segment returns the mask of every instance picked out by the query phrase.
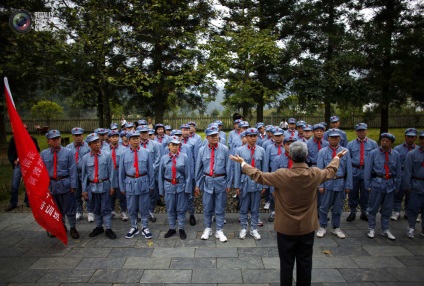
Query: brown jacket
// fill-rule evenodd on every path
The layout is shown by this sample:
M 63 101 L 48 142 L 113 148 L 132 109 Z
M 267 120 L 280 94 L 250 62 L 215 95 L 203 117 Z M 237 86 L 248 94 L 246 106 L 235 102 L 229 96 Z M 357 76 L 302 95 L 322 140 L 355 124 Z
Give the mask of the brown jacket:
M 274 227 L 275 231 L 288 235 L 302 235 L 313 232 L 318 228 L 317 203 L 318 186 L 323 182 L 334 178 L 339 165 L 339 159 L 333 159 L 329 165 L 323 170 L 316 168 L 310 168 L 304 163 L 293 163 L 292 169 L 281 168 L 271 173 L 264 173 L 246 163 L 241 170 L 255 181 L 261 184 L 274 186 L 275 190 L 275 218 Z

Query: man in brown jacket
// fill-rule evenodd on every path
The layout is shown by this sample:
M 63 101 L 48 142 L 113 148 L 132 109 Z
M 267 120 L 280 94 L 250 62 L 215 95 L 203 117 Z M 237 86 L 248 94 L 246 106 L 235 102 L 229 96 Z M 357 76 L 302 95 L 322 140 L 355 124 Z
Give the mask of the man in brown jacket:
M 280 285 L 292 285 L 294 261 L 296 260 L 297 274 L 296 285 L 301 286 L 311 285 L 312 260 L 314 237 L 314 231 L 318 228 L 317 205 L 318 186 L 323 182 L 334 178 L 339 165 L 339 159 L 345 155 L 347 151 L 344 150 L 337 154 L 327 167 L 323 170 L 316 168 L 309 168 L 305 162 L 308 151 L 305 143 L 297 141 L 290 145 L 289 154 L 294 163 L 291 169 L 282 168 L 270 173 L 264 173 L 244 162 L 242 158 L 238 156 L 229 156 L 232 160 L 241 164 L 242 171 L 259 184 L 269 185 L 275 187 L 275 218 L 274 229 L 277 233 L 277 241 L 280 260 Z

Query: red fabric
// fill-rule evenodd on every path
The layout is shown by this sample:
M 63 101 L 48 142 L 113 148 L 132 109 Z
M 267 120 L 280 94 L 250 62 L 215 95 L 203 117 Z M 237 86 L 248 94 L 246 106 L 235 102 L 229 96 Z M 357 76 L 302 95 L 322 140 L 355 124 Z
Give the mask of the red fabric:
M 15 108 L 6 77 L 4 80 L 5 86 L 5 95 L 10 121 L 12 127 L 21 168 L 23 178 L 34 218 L 39 225 L 54 235 L 67 246 L 68 238 L 62 220 L 62 216 L 55 203 L 48 189 L 50 181 L 48 172 L 30 136 L 24 126 L 18 113 Z
M 116 147 L 112 146 L 110 147 L 112 150 L 112 157 L 114 168 L 115 169 L 117 169 L 116 160 Z
M 209 145 L 209 148 L 211 148 L 210 166 L 210 176 L 212 176 L 214 172 L 214 166 L 215 154 L 214 156 L 215 151 L 215 147 L 210 147 Z
M 99 180 L 98 179 L 98 154 L 94 154 L 94 180 L 93 180 L 96 184 Z
M 54 159 L 54 163 L 53 178 L 56 179 L 57 177 L 57 151 L 59 150 L 53 149 Z
M 184 143 L 184 144 L 188 144 L 187 143 L 188 138 L 186 136 L 184 139 L 183 137 Z
M 147 140 L 143 142 L 140 143 L 142 143 L 144 148 L 146 149 L 148 142 L 148 140 Z
M 291 132 L 291 136 L 294 137 L 294 130 L 290 130 Z
M 172 184 L 175 185 L 176 183 L 177 168 L 176 167 L 176 155 L 174 155 L 170 153 L 169 155 L 171 156 L 172 160 Z
M 390 169 L 388 165 L 389 159 L 389 152 L 385 152 L 385 162 L 384 166 L 385 170 L 385 176 L 386 180 L 389 179 L 390 171 Z
M 317 141 L 318 146 L 318 150 L 321 150 L 321 141 Z
M 138 149 L 140 148 L 135 149 L 137 150 L 133 150 L 134 154 L 134 165 L 133 165 L 135 169 L 135 177 L 137 178 L 139 177 L 139 173 L 138 158 Z
M 360 166 L 363 166 L 364 164 L 364 141 L 360 141 Z
M 282 151 L 281 145 L 278 145 L 278 155 L 281 155 Z
M 293 164 L 293 161 L 291 157 L 290 157 L 288 152 L 285 152 L 285 154 L 288 159 L 288 169 L 291 169 Z
M 254 157 L 255 147 L 252 147 L 248 146 L 248 147 L 251 151 L 251 164 L 249 164 L 253 167 L 255 167 L 255 161 Z
M 334 148 L 330 146 L 330 147 L 332 151 L 332 158 L 334 158 L 337 154 L 337 152 L 338 146 Z
M 78 164 L 79 154 L 79 150 L 81 145 L 77 145 L 76 148 L 75 159 L 75 163 Z

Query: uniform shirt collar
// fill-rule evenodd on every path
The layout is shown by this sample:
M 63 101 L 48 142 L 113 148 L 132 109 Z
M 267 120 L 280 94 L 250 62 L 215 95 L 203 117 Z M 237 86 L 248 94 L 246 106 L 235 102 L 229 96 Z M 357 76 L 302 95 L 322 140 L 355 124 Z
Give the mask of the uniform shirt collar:
M 379 147 L 379 149 L 381 153 L 385 153 L 385 152 L 382 147 Z M 388 152 L 390 155 L 392 151 L 392 148 L 390 148 Z
M 59 152 L 61 150 L 61 146 L 60 145 L 57 149 L 55 148 L 50 148 L 51 152 L 52 153 L 56 152 L 54 151 Z
M 368 137 L 366 137 L 362 140 L 358 138 L 356 139 L 358 143 L 363 142 L 367 142 L 368 141 Z
M 91 150 L 90 152 L 90 156 L 91 156 L 95 155 Z M 96 154 L 100 156 L 101 154 L 101 150 L 98 150 L 100 151 Z

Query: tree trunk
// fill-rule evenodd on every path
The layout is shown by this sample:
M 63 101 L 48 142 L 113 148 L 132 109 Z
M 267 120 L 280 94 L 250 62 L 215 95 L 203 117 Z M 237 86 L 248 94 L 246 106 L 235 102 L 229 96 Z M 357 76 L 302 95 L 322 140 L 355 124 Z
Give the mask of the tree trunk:
M 104 115 L 103 100 L 103 96 L 101 91 L 99 88 L 98 92 L 98 96 L 97 103 L 98 104 L 97 109 L 99 123 L 99 127 L 103 128 L 104 126 Z
M 264 105 L 264 100 L 262 95 L 258 100 L 257 109 L 257 115 L 256 122 L 263 122 L 264 112 L 263 113 Z
M 161 88 L 158 88 L 157 93 L 154 93 L 153 95 L 155 99 L 155 105 L 154 103 L 155 109 L 155 124 L 164 122 L 164 100 L 165 100 L 163 95 L 162 92 Z
M 108 128 L 108 126 L 110 126 L 112 120 L 111 115 L 110 104 L 109 97 L 106 93 L 105 90 L 104 83 L 100 83 L 99 88 L 100 92 L 102 93 L 103 111 L 103 122 L 104 124 L 100 126 L 103 127 Z
M 331 109 L 331 103 L 328 101 L 326 101 L 325 104 L 325 123 L 326 121 L 329 127 L 330 125 Z
M 388 1 L 386 5 L 387 17 L 386 22 L 387 24 L 385 28 L 384 47 L 383 66 L 382 71 L 383 75 L 382 88 L 382 96 L 380 104 L 381 116 L 380 131 L 381 133 L 388 132 L 389 109 L 390 99 L 394 97 L 390 82 L 392 75 L 391 61 L 392 57 L 392 36 L 394 29 L 394 18 L 396 14 L 393 1 Z
M 381 106 L 380 111 L 381 116 L 380 129 L 380 134 L 383 133 L 388 132 L 388 125 L 389 113 L 389 109 L 387 105 L 385 106 Z

